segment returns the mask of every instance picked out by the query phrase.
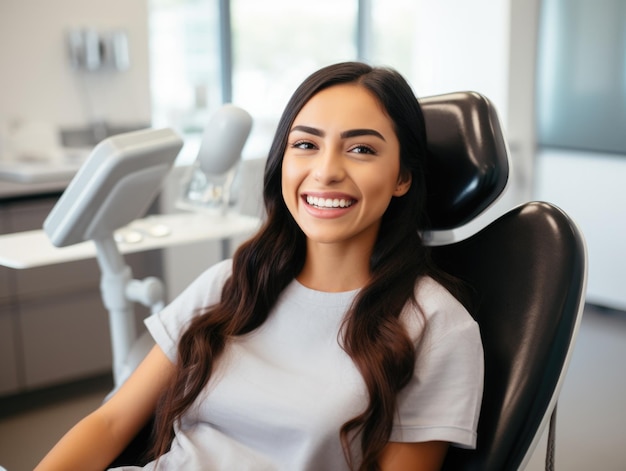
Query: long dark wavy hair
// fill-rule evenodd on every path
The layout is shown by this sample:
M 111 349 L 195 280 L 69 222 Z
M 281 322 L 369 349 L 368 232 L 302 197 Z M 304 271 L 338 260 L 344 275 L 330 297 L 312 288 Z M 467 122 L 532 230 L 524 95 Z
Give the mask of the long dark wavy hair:
M 288 137 L 293 121 L 304 105 L 317 93 L 333 85 L 351 83 L 363 87 L 377 98 L 393 123 L 400 146 L 400 169 L 403 175 L 411 174 L 412 182 L 406 195 L 393 198 L 384 214 L 369 264 L 371 275 L 368 284 L 361 289 L 343 322 L 339 341 L 360 372 L 369 394 L 369 403 L 363 412 L 342 425 L 339 434 L 350 469 L 377 470 L 379 457 L 390 436 L 396 405 L 397 394 L 412 378 L 415 361 L 415 347 L 398 317 L 407 303 L 415 303 L 414 290 L 419 278 L 424 275 L 433 276 L 450 288 L 450 280 L 434 267 L 418 233 L 419 229 L 425 227 L 424 212 L 425 193 L 424 168 L 428 153 L 424 120 L 419 104 L 409 85 L 400 74 L 391 69 L 372 67 L 363 63 L 347 62 L 325 67 L 309 76 L 295 91 L 280 119 L 265 168 L 264 185 L 265 222 L 257 234 L 239 247 L 234 256 L 232 276 L 225 283 L 219 303 L 204 310 L 195 318 L 180 340 L 175 378 L 165 393 L 157 412 L 153 455 L 159 457 L 169 449 L 173 435 L 173 425 L 190 406 L 209 380 L 215 364 L 231 338 L 251 332 L 264 323 L 282 291 L 301 272 L 305 261 L 306 238 L 288 211 L 282 196 L 281 168 Z M 354 440 L 360 440 L 361 458 L 358 463 L 351 450 Z

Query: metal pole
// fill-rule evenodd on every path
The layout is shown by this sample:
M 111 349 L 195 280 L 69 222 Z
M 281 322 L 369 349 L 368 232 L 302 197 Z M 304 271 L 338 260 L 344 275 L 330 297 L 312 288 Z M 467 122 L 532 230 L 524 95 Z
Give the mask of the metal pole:
M 372 5 L 371 0 L 358 0 L 357 22 L 356 35 L 357 60 L 364 62 L 370 61 L 371 56 L 371 48 L 370 46 L 372 34 Z
M 230 0 L 219 0 L 219 38 L 220 60 L 220 75 L 222 94 L 222 103 L 232 103 L 232 71 L 233 67 L 232 60 L 232 33 L 230 7 Z
M 133 305 L 126 297 L 126 287 L 132 277 L 130 268 L 126 265 L 122 256 L 119 251 L 115 241 L 112 236 L 93 240 L 96 247 L 97 260 L 101 271 L 101 292 L 104 304 L 109 314 L 109 319 L 112 348 L 113 364 L 113 372 L 115 387 L 119 387 L 130 373 L 127 369 L 126 362 L 128 355 L 137 336 L 136 331 Z

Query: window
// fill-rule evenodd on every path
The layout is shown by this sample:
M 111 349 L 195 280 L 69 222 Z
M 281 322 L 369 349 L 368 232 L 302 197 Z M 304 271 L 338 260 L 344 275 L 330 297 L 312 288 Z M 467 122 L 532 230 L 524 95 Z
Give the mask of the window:
M 574 2 L 563 0 L 544 0 L 539 33 L 537 94 L 539 143 L 544 146 L 626 154 L 626 140 L 623 133 L 626 128 L 626 3 L 621 0 L 581 0 Z
M 196 133 L 202 130 L 210 110 L 221 104 L 218 20 L 217 2 L 192 0 L 150 0 L 150 15 L 149 22 L 151 71 L 150 75 L 154 126 L 172 126 L 185 134 Z
M 232 81 L 226 89 L 232 90 L 231 101 L 249 111 L 254 119 L 253 131 L 243 156 L 262 157 L 267 150 L 280 113 L 298 84 L 313 71 L 327 64 L 364 57 L 369 63 L 394 67 L 408 79 L 419 97 L 458 90 L 477 90 L 492 99 L 501 113 L 505 113 L 508 63 L 508 0 L 472 0 L 471 5 L 465 0 L 319 0 L 315 2 L 287 0 L 150 0 L 151 17 L 150 23 L 154 124 L 174 126 L 189 135 L 199 134 L 210 112 L 222 103 L 220 48 L 220 5 L 228 7 L 230 18 L 231 55 L 226 65 Z
M 279 117 L 290 96 L 301 81 L 313 71 L 325 65 L 341 61 L 352 60 L 356 57 L 355 37 L 356 33 L 357 0 L 321 0 L 306 3 L 289 0 L 231 0 L 231 14 L 233 45 L 233 103 L 246 109 L 255 118 L 250 147 L 269 148 L 271 138 Z

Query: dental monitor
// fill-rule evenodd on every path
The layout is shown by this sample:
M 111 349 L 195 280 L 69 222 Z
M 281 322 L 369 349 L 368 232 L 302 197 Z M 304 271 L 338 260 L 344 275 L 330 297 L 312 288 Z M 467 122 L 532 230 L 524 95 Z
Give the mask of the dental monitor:
M 110 237 L 114 231 L 144 214 L 160 189 L 163 180 L 170 170 L 183 144 L 182 140 L 172 129 L 142 130 L 118 135 L 105 139 L 98 144 L 73 179 L 53 209 L 44 222 L 43 229 L 55 246 L 62 247 L 90 240 L 96 240 Z

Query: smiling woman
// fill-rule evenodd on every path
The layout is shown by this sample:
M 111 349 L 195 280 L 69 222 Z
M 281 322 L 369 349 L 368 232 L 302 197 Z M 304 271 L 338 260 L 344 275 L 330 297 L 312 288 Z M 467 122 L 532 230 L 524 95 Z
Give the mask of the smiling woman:
M 47 457 L 38 470 L 78 469 L 89 456 L 89 464 L 105 466 L 156 412 L 156 440 L 148 469 L 282 470 L 328 469 L 333 470 L 434 471 L 440 468 L 449 445 L 474 448 L 483 384 L 483 352 L 477 324 L 453 294 L 458 292 L 457 283 L 434 266 L 418 233 L 424 218 L 424 168 L 427 151 L 422 111 L 407 82 L 396 71 L 350 62 L 326 67 L 308 77 L 292 96 L 282 116 L 270 150 L 264 180 L 265 223 L 259 232 L 237 250 L 233 259 L 211 267 L 168 307 L 145 322 L 157 345 L 132 376 L 108 402 L 74 428 Z

